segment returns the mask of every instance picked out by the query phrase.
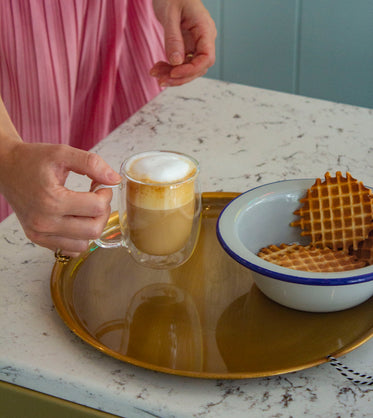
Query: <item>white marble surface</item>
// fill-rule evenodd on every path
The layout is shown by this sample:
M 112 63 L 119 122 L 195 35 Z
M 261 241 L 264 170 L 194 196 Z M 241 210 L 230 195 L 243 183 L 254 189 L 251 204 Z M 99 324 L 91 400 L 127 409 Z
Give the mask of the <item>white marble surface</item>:
M 330 365 L 326 364 L 302 371 L 273 377 L 230 381 L 202 380 L 168 375 L 141 369 L 105 356 L 80 340 L 62 322 L 55 310 L 50 296 L 49 281 L 54 258 L 50 251 L 37 247 L 26 239 L 14 215 L 0 224 L 0 379 L 129 418 L 147 416 L 174 417 L 224 417 L 228 416 L 273 417 L 356 417 L 373 417 L 373 386 L 359 386 L 349 382 Z M 200 79 L 186 86 L 166 90 L 98 145 L 95 150 L 115 168 L 119 169 L 120 161 L 131 153 L 149 149 L 172 149 L 189 153 L 200 161 L 202 169 L 202 186 L 204 191 L 243 191 L 254 186 L 281 179 L 322 176 L 326 171 L 347 171 L 367 185 L 373 185 L 373 110 L 360 108 L 204 79 Z M 373 339 L 342 358 L 344 363 L 361 371 L 373 374 Z M 86 188 L 89 183 L 84 177 L 72 176 L 68 184 L 77 190 Z

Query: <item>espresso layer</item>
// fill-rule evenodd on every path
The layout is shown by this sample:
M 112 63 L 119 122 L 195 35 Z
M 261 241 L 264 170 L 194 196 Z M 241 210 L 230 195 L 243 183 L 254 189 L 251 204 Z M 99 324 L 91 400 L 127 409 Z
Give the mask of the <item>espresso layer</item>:
M 168 186 L 158 185 L 147 185 L 131 181 L 127 181 L 127 202 L 137 207 L 152 210 L 165 210 L 179 208 L 194 200 L 195 194 L 194 186 L 194 181 L 190 181 L 185 183 Z

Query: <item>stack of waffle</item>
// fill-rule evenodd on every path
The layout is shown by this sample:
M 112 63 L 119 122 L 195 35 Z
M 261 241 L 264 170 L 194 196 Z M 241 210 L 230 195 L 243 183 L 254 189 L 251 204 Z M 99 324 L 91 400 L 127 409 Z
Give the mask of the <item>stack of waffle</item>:
M 339 171 L 334 178 L 327 171 L 324 182 L 318 178 L 308 191 L 305 197 L 299 200 L 303 205 L 293 213 L 299 216 L 299 220 L 291 223 L 291 225 L 302 229 L 301 235 L 311 237 L 311 244 L 307 246 L 282 244 L 278 247 L 274 245 L 261 249 L 258 255 L 266 260 L 282 266 L 294 269 L 317 272 L 344 271 L 351 270 L 373 264 L 373 192 L 347 173 L 345 178 Z

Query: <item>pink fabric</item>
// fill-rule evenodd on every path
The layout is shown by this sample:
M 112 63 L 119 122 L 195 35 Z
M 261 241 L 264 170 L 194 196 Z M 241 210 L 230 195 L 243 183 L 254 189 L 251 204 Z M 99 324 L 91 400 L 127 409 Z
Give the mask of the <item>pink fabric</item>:
M 162 29 L 153 12 L 151 0 L 0 0 L 0 92 L 12 120 L 24 141 L 35 142 L 64 143 L 83 149 L 89 149 L 137 110 L 159 93 L 160 89 L 155 79 L 149 76 L 149 70 L 155 62 L 164 58 Z M 0 221 L 9 213 L 9 208 L 0 194 Z

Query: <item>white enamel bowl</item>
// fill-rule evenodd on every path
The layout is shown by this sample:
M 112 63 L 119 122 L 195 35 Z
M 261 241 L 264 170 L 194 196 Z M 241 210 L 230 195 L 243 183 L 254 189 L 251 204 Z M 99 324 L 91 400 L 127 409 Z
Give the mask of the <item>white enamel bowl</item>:
M 275 265 L 262 259 L 256 255 L 261 248 L 272 244 L 291 243 L 296 242 L 305 244 L 309 242 L 307 238 L 300 235 L 300 228 L 291 227 L 289 223 L 298 218 L 292 213 L 300 206 L 299 199 L 305 195 L 307 189 L 314 183 L 314 179 L 281 181 L 257 187 L 242 194 L 236 198 L 225 207 L 218 220 L 217 227 L 217 234 L 219 241 L 226 252 L 237 261 L 252 271 L 254 280 L 259 289 L 269 298 L 285 306 L 300 310 L 314 312 L 329 312 L 341 310 L 353 307 L 369 299 L 373 294 L 373 265 L 345 272 L 327 273 L 315 273 L 295 270 Z

